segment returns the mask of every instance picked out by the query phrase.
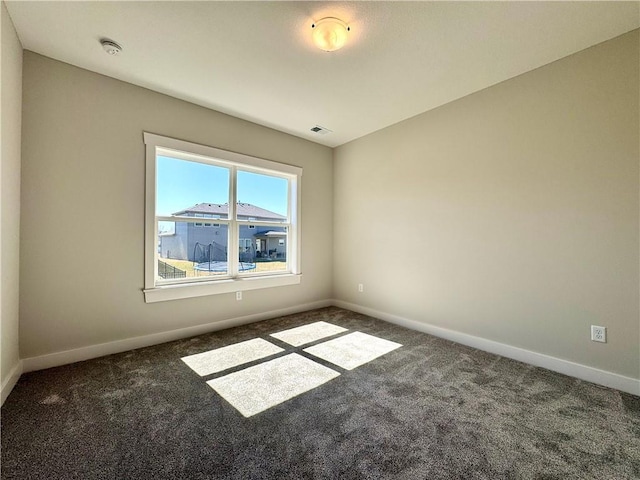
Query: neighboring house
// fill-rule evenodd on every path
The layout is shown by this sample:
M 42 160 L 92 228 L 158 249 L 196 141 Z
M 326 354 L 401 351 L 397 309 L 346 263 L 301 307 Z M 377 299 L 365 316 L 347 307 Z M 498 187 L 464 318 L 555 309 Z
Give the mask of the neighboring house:
M 187 216 L 195 218 L 194 222 L 175 222 L 175 231 L 159 234 L 158 245 L 160 257 L 198 262 L 215 261 L 227 261 L 228 228 L 225 224 L 217 223 L 215 219 L 228 219 L 228 204 L 201 203 L 172 214 L 174 216 Z M 256 258 L 286 259 L 287 233 L 284 227 L 268 227 L 253 225 L 241 225 L 239 235 L 239 252 L 241 261 L 252 261 Z M 251 204 L 238 202 L 237 207 L 237 220 L 276 222 L 285 222 L 287 217 Z

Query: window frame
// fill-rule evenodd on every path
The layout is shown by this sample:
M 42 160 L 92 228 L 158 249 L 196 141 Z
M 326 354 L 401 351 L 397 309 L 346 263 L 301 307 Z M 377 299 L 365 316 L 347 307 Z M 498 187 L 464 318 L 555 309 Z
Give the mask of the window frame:
M 147 303 L 265 288 L 298 284 L 301 280 L 300 255 L 300 224 L 301 188 L 302 168 L 295 166 L 146 132 L 143 132 L 146 155 L 145 226 L 145 269 L 143 294 Z M 170 221 L 168 217 L 156 215 L 157 159 L 158 154 L 184 160 L 225 167 L 230 169 L 229 187 L 229 210 L 227 219 L 215 219 L 219 222 L 229 225 L 228 253 L 234 258 L 239 250 L 239 229 L 241 225 L 263 223 L 254 221 L 238 220 L 236 215 L 237 195 L 237 170 L 281 177 L 288 179 L 288 217 L 287 252 L 288 270 L 280 272 L 241 274 L 237 268 L 238 258 L 233 261 L 229 258 L 229 275 L 219 278 L 208 277 L 172 283 L 157 282 L 158 256 L 157 247 L 158 221 Z M 189 217 L 190 222 L 194 221 L 195 217 Z M 185 221 L 187 217 L 176 217 Z

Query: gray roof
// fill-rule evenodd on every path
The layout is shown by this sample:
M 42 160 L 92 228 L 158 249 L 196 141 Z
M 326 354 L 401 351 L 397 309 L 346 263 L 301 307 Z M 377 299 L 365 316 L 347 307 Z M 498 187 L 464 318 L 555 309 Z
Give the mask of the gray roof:
M 275 220 L 279 221 L 287 219 L 286 217 L 277 213 L 273 212 L 251 204 L 238 202 L 237 205 L 237 215 L 239 216 L 255 218 L 257 220 Z M 186 209 L 173 213 L 173 215 L 206 214 L 225 216 L 228 215 L 228 204 L 200 203 Z
M 283 231 L 277 231 L 270 230 L 266 231 L 261 231 L 255 234 L 254 236 L 259 237 L 285 237 L 287 236 L 287 232 Z

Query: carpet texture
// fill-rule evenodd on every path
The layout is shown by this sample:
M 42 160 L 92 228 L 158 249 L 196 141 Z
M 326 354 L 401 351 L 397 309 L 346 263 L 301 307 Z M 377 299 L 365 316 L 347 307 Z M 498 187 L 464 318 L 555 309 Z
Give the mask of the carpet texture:
M 306 344 L 346 331 L 344 328 L 321 321 L 319 321 L 272 334 L 270 336 L 294 346 L 300 346 Z
M 317 387 L 339 376 L 338 372 L 299 355 L 294 353 L 253 366 L 207 382 L 220 396 L 226 400 L 246 417 L 255 415 L 283 402 Z
M 370 479 L 640 479 L 640 398 L 439 339 L 345 310 L 330 307 L 124 353 L 23 375 L 2 408 L 2 479 Z M 247 419 L 206 383 L 294 352 L 340 374 L 327 382 Z M 349 371 L 303 351 L 307 348 L 360 331 L 402 346 Z M 283 348 L 280 353 L 201 377 L 180 358 L 259 338 Z M 346 328 L 344 332 L 296 347 L 274 338 L 270 334 L 320 321 Z
M 308 353 L 318 358 L 324 359 L 332 364 L 347 370 L 352 370 L 394 350 L 403 345 L 360 332 L 354 332 L 304 349 L 304 352 Z
M 188 366 L 200 376 L 204 376 L 223 371 L 249 362 L 267 357 L 283 351 L 284 350 L 260 338 L 246 341 L 220 348 L 184 357 L 182 359 Z

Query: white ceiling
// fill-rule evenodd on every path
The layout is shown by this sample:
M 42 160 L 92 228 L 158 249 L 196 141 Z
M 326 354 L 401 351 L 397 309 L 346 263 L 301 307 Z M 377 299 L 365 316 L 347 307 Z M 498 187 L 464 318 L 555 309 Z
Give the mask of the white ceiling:
M 329 146 L 336 146 L 528 71 L 634 29 L 640 26 L 640 3 L 636 2 L 169 2 L 53 2 L 7 1 L 7 6 L 25 49 Z M 348 42 L 342 50 L 330 53 L 317 50 L 311 42 L 311 23 L 325 16 L 337 16 L 352 26 Z M 100 48 L 99 39 L 107 36 L 124 47 L 123 54 L 111 58 Z M 313 134 L 309 129 L 318 124 L 334 132 L 326 135 Z

